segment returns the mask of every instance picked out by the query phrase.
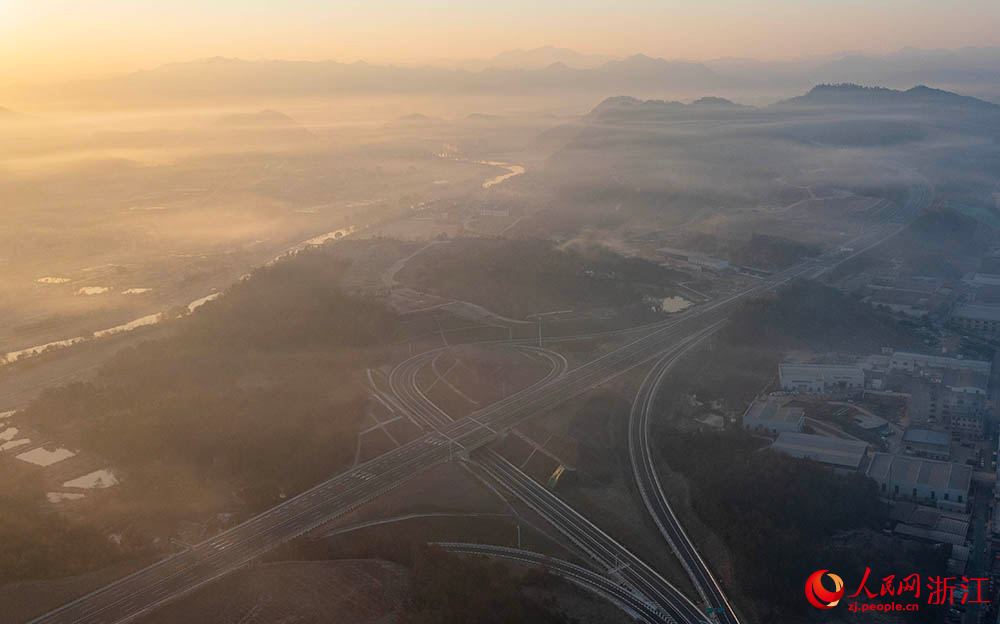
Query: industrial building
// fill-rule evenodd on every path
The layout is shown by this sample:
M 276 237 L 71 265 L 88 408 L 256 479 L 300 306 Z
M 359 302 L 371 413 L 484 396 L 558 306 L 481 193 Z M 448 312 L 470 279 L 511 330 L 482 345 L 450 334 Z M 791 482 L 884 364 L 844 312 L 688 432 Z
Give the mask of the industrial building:
M 764 433 L 774 435 L 784 432 L 800 432 L 803 426 L 804 418 L 804 410 L 800 407 L 787 407 L 788 398 L 764 397 L 754 401 L 744 415 L 743 420 L 743 428 L 750 432 Z
M 921 458 L 883 453 L 875 453 L 866 474 L 877 482 L 882 495 L 889 498 L 899 498 L 938 507 L 942 509 L 961 512 L 966 511 L 973 470 L 967 465 Z
M 951 440 L 948 433 L 917 428 L 910 428 L 903 434 L 903 441 L 906 454 L 938 460 L 947 461 L 951 455 Z
M 864 389 L 865 377 L 864 369 L 857 365 L 780 363 L 779 368 L 779 377 L 782 390 L 801 393 L 816 394 L 837 393 L 841 394 L 859 392 Z
M 1000 330 L 1000 306 L 975 304 L 962 304 L 957 306 L 952 310 L 951 319 L 952 324 L 958 328 L 973 331 L 993 333 Z
M 880 417 L 862 412 L 858 412 L 853 417 L 856 425 L 860 428 L 867 431 L 871 431 L 881 436 L 887 436 L 891 434 L 892 428 L 888 421 Z
M 986 411 L 988 407 L 987 390 L 989 378 L 985 375 L 967 370 L 947 370 L 939 375 L 930 375 L 928 415 L 949 426 L 952 434 L 956 439 L 970 438 L 977 439 L 982 436 Z
M 770 449 L 798 458 L 810 459 L 832 467 L 839 471 L 847 472 L 858 470 L 867 454 L 868 444 L 862 441 L 827 437 L 809 434 L 784 432 L 780 434 L 775 442 L 771 445 Z
M 890 520 L 897 522 L 894 531 L 898 536 L 936 543 L 950 544 L 954 547 L 960 547 L 965 544 L 969 530 L 970 515 L 965 513 L 945 510 L 904 501 L 895 501 L 890 508 Z
M 991 365 L 989 361 L 972 360 L 959 357 L 954 357 L 897 351 L 892 354 L 889 359 L 889 370 L 894 371 L 902 371 L 910 373 L 919 373 L 921 369 L 966 370 L 988 376 L 991 371 Z
M 885 290 L 877 290 L 871 295 L 865 299 L 869 304 L 877 308 L 884 308 L 898 314 L 913 318 L 923 318 L 929 314 L 929 297 L 923 293 L 908 291 L 884 289 Z
M 1000 286 L 1000 275 L 985 273 L 968 273 L 962 279 L 962 281 L 973 288 L 985 287 L 993 287 Z
M 656 250 L 670 260 L 701 270 L 707 269 L 717 272 L 727 271 L 731 266 L 727 260 L 714 257 L 704 254 L 687 250 L 666 247 Z

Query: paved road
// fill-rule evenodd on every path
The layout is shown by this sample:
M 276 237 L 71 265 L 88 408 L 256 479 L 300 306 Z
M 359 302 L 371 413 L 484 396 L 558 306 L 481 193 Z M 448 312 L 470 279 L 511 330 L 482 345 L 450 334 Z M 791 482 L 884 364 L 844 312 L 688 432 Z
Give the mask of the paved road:
M 697 606 L 647 564 L 547 489 L 543 487 L 490 449 L 481 449 L 472 456 L 475 460 L 473 466 L 478 476 L 494 490 L 505 490 L 537 513 L 593 561 L 603 573 L 604 582 L 615 585 L 651 607 L 652 622 L 705 622 Z M 421 391 L 416 381 L 419 370 L 433 362 L 440 349 L 409 358 L 390 373 L 390 384 L 404 410 L 416 420 L 432 428 L 446 427 L 453 420 Z M 535 386 L 544 386 L 565 374 L 566 361 L 555 353 L 529 347 L 550 360 L 552 370 Z
M 492 450 L 485 449 L 475 454 L 476 464 L 490 485 L 504 489 L 544 518 L 590 558 L 609 580 L 616 580 L 633 590 L 647 602 L 656 606 L 657 622 L 706 623 L 706 618 L 699 608 L 648 564 L 545 488 Z
M 633 402 L 629 420 L 628 441 L 633 476 L 644 505 L 664 538 L 684 568 L 701 597 L 703 605 L 714 608 L 724 608 L 724 612 L 715 617 L 725 624 L 739 624 L 738 617 L 717 581 L 691 541 L 673 511 L 661 486 L 650 447 L 649 434 L 650 419 L 658 392 L 667 373 L 684 354 L 718 329 L 721 323 L 700 332 L 667 353 L 652 367 L 643 380 Z
M 659 609 L 643 596 L 604 575 L 562 560 L 526 550 L 479 544 L 442 542 L 435 544 L 449 551 L 461 554 L 493 557 L 506 559 L 530 566 L 543 566 L 550 572 L 584 588 L 617 604 L 631 614 L 637 621 L 649 624 L 659 624 L 664 621 Z
M 470 451 L 491 443 L 500 432 L 584 393 L 665 352 L 687 336 L 691 336 L 725 318 L 740 301 L 771 290 L 788 281 L 840 263 L 844 257 L 829 253 L 773 276 L 740 293 L 691 309 L 668 321 L 651 326 L 647 333 L 592 361 L 486 407 L 458 421 L 429 415 L 427 423 L 441 424 L 436 431 L 341 474 L 225 532 L 31 621 L 39 624 L 78 622 L 88 624 L 108 624 L 129 621 L 243 566 L 252 559 L 400 485 L 426 469 L 452 458 L 455 450 Z M 866 248 L 897 232 L 920 202 L 910 202 L 905 209 L 893 211 L 854 243 L 855 248 Z
M 649 424 L 656 397 L 664 379 L 671 368 L 688 350 L 717 329 L 717 324 L 691 337 L 689 342 L 665 353 L 649 371 L 641 384 L 633 403 L 629 423 L 629 450 L 633 476 L 645 506 L 665 540 L 682 564 L 706 607 L 724 608 L 723 614 L 715 613 L 715 619 L 723 624 L 739 624 L 739 618 L 718 582 L 684 530 L 672 509 L 662 488 L 650 448 L 649 437 Z M 913 187 L 907 206 L 888 208 L 870 229 L 848 244 L 856 250 L 845 256 L 833 257 L 804 272 L 809 278 L 818 278 L 845 262 L 865 253 L 899 231 L 929 205 L 933 191 L 927 186 Z

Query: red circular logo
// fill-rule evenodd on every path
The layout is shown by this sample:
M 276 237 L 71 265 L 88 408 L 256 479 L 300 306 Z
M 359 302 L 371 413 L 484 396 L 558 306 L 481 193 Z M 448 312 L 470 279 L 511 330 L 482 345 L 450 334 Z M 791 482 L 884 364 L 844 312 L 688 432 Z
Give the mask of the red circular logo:
M 828 609 L 837 605 L 844 593 L 843 582 L 841 578 L 835 574 L 827 574 L 834 582 L 835 588 L 832 592 L 826 589 L 822 583 L 822 577 L 829 570 L 820 570 L 813 573 L 807 580 L 805 586 L 805 592 L 807 600 L 815 607 L 821 609 Z

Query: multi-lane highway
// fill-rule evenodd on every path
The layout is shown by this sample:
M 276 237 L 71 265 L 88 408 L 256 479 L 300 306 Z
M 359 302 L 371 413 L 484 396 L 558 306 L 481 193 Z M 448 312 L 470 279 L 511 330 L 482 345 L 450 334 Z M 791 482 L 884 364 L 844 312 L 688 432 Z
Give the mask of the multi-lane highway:
M 649 418 L 662 381 L 673 365 L 689 350 L 720 327 L 721 320 L 700 331 L 679 338 L 671 349 L 665 352 L 647 374 L 634 400 L 629 423 L 629 448 L 633 474 L 643 502 L 661 533 L 686 570 L 698 592 L 704 605 L 712 608 L 714 619 L 725 624 L 739 624 L 739 618 L 719 584 L 687 535 L 669 504 L 660 484 L 648 438 Z M 481 465 L 494 468 L 486 471 L 492 481 L 491 486 L 505 488 L 543 517 L 601 566 L 608 566 L 606 555 L 613 552 L 616 557 L 634 557 L 610 537 L 588 522 L 554 495 L 494 454 L 476 453 Z M 416 385 L 416 373 L 431 355 L 417 357 L 400 365 L 390 377 L 390 387 L 402 397 L 406 410 L 422 415 L 432 427 L 447 421 L 447 415 L 430 402 Z M 658 604 L 660 613 L 666 618 L 684 621 L 700 621 L 704 618 L 698 611 L 685 609 L 690 603 L 672 586 L 656 575 L 642 574 L 653 571 L 646 566 L 638 572 L 640 582 L 631 579 L 630 586 L 634 592 L 657 598 L 646 598 Z M 852 243 L 864 246 L 847 256 L 831 256 L 828 260 L 799 266 L 803 275 L 816 276 L 869 249 L 898 231 L 900 212 L 889 211 L 875 231 L 856 238 Z M 922 194 L 917 205 L 921 210 L 930 194 Z M 553 366 L 553 372 L 544 382 L 557 375 L 558 366 Z M 775 285 L 782 282 L 781 277 L 770 282 Z M 497 461 L 507 465 L 497 467 Z
M 618 581 L 656 607 L 657 621 L 699 624 L 707 622 L 699 607 L 643 560 L 536 481 L 522 472 L 494 451 L 486 449 L 476 453 L 476 465 L 492 486 L 502 488 L 533 510 L 556 528 L 593 562 L 598 569 L 610 579 Z
M 719 621 L 728 624 L 739 624 L 738 618 L 717 581 L 691 541 L 673 511 L 661 486 L 654 462 L 648 435 L 650 419 L 659 388 L 670 369 L 687 351 L 715 332 L 720 325 L 714 325 L 693 337 L 690 341 L 667 353 L 653 365 L 642 382 L 631 407 L 628 433 L 629 451 L 633 476 L 644 505 L 664 538 L 685 569 L 705 605 L 713 609 Z
M 442 542 L 435 545 L 451 552 L 468 555 L 485 556 L 510 560 L 527 566 L 544 566 L 549 572 L 576 584 L 617 604 L 632 614 L 636 620 L 645 624 L 660 624 L 664 621 L 661 611 L 646 598 L 612 579 L 606 574 L 601 574 L 566 561 L 526 550 L 479 544 Z
M 431 466 L 450 459 L 458 451 L 467 452 L 493 442 L 499 433 L 526 419 L 538 415 L 668 351 L 685 339 L 723 320 L 741 300 L 768 291 L 799 276 L 810 275 L 843 261 L 843 255 L 827 254 L 763 280 L 740 293 L 694 308 L 671 319 L 648 327 L 630 342 L 580 367 L 551 376 L 547 380 L 455 421 L 442 414 L 426 414 L 425 424 L 436 431 L 345 472 L 229 530 L 33 620 L 39 624 L 72 622 L 109 624 L 128 621 L 241 567 L 252 559 L 396 487 Z M 913 193 L 917 199 L 892 212 L 851 243 L 859 250 L 875 244 L 901 229 L 909 216 L 922 210 L 927 202 L 919 200 L 921 193 Z

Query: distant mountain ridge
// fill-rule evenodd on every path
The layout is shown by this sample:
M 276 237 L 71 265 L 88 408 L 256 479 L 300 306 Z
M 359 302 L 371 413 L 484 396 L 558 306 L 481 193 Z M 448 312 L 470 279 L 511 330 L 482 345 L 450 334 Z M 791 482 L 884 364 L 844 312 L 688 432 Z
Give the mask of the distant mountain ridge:
M 996 94 L 1000 88 L 1000 48 L 965 48 L 953 51 L 905 49 L 889 55 L 868 55 L 856 52 L 817 58 L 773 62 L 731 58 L 706 61 L 669 60 L 638 54 L 619 59 L 548 46 L 528 50 L 510 50 L 485 61 L 455 62 L 448 66 L 434 65 L 404 66 L 332 61 L 248 60 L 219 57 L 169 64 L 112 78 L 24 88 L 39 96 L 79 96 L 111 99 L 121 97 L 159 98 L 264 95 L 305 95 L 405 93 L 581 93 L 605 95 L 611 93 L 685 93 L 731 89 L 779 88 L 800 91 L 818 84 L 863 83 L 901 89 L 913 84 L 974 85 L 962 90 Z
M 958 108 L 996 112 L 1000 110 L 1000 106 L 981 99 L 952 92 L 920 85 L 904 90 L 898 90 L 875 86 L 870 87 L 851 83 L 821 84 L 814 87 L 806 94 L 777 102 L 774 107 L 829 106 L 871 107 L 876 106 L 897 106 L 910 107 L 917 106 Z
M 272 109 L 265 109 L 258 112 L 229 114 L 219 118 L 215 121 L 215 125 L 221 126 L 242 127 L 271 126 L 279 126 L 300 127 L 298 123 L 292 118 L 286 114 Z
M 216 119 L 213 124 L 216 128 L 224 132 L 238 133 L 245 138 L 247 134 L 278 140 L 298 141 L 312 139 L 315 135 L 286 113 L 271 109 L 265 109 L 257 112 L 248 112 L 227 114 Z
M 522 49 L 506 50 L 490 58 L 472 59 L 439 59 L 423 64 L 425 66 L 474 72 L 482 71 L 489 68 L 515 70 L 530 70 L 541 69 L 559 63 L 575 69 L 592 69 L 619 58 L 614 56 L 597 54 L 586 54 L 570 49 L 548 45 L 526 50 Z
M 654 99 L 644 100 L 629 96 L 618 96 L 608 97 L 591 110 L 584 118 L 594 120 L 647 120 L 658 117 L 678 115 L 727 114 L 750 114 L 770 109 L 801 110 L 812 108 L 863 108 L 867 110 L 882 108 L 887 112 L 898 112 L 902 110 L 927 109 L 992 113 L 1000 113 L 1000 106 L 980 99 L 922 85 L 915 86 L 905 91 L 876 86 L 870 87 L 849 83 L 816 85 L 805 94 L 777 102 L 764 109 L 739 104 L 727 99 L 718 97 L 703 97 L 687 104 L 681 102 Z
M 108 97 L 132 96 L 147 97 L 175 97 L 269 95 L 320 95 L 340 93 L 441 93 L 560 92 L 647 91 L 651 88 L 715 88 L 726 80 L 698 62 L 658 60 L 641 54 L 621 60 L 613 60 L 594 68 L 578 69 L 559 61 L 538 69 L 505 69 L 493 67 L 476 72 L 429 67 L 402 67 L 359 62 L 262 60 L 254 61 L 219 57 L 166 65 L 107 79 L 79 82 L 40 88 L 42 93 L 80 93 L 87 96 Z
M 647 119 L 654 117 L 689 114 L 694 115 L 723 112 L 730 113 L 757 110 L 752 107 L 739 104 L 725 98 L 710 96 L 700 98 L 688 104 L 677 101 L 670 101 L 653 99 L 644 100 L 629 96 L 614 96 L 605 99 L 587 114 L 586 118 L 597 120 L 610 120 Z

